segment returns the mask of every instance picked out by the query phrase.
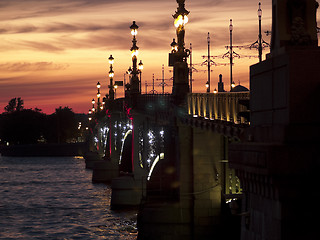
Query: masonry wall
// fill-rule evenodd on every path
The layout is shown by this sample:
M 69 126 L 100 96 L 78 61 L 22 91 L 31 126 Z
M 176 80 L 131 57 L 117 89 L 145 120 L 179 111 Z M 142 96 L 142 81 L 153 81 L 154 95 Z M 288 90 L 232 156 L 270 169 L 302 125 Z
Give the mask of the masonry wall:
M 220 235 L 221 213 L 221 183 L 220 179 L 221 168 L 220 170 L 222 155 L 222 136 L 213 132 L 202 130 L 198 128 L 193 128 L 193 161 L 194 181 L 193 185 L 194 195 L 194 214 L 195 236 L 197 236 L 201 239 L 205 239 L 206 235 L 212 235 L 216 236 Z

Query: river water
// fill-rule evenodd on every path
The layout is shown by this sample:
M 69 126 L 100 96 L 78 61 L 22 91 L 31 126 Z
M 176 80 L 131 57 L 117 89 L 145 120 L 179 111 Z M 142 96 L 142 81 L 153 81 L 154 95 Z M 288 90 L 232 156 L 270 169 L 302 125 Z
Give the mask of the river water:
M 0 156 L 0 239 L 24 239 L 22 240 L 35 239 L 47 240 L 54 239 L 60 240 L 79 239 L 84 239 L 133 240 L 137 238 L 136 223 L 136 213 L 133 211 L 111 211 L 110 206 L 111 191 L 110 186 L 102 184 L 93 184 L 91 181 L 92 173 L 90 170 L 86 170 L 84 160 L 80 158 L 65 157 L 55 158 L 30 158 L 6 157 Z

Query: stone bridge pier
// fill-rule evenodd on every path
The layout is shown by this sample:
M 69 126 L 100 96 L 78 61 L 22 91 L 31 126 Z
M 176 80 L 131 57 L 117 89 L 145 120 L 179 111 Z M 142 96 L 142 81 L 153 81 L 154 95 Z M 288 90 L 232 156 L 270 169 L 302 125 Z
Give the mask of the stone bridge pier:
M 222 161 L 224 158 L 223 144 L 224 138 L 218 134 L 209 133 L 203 130 L 193 128 L 179 123 L 171 143 L 175 143 L 175 158 L 168 159 L 167 166 L 159 166 L 158 172 L 153 175 L 149 181 L 150 186 L 154 184 L 160 178 L 171 173 L 173 177 L 162 180 L 163 184 L 157 192 L 153 189 L 147 189 L 147 197 L 139 215 L 138 223 L 139 225 L 139 239 L 205 239 L 209 237 L 217 236 L 220 231 L 219 226 L 221 226 L 221 207 L 222 195 L 221 174 Z
M 166 136 L 166 146 L 168 146 L 169 155 L 165 155 L 163 160 L 157 165 L 147 183 L 146 196 L 143 200 L 138 217 L 139 240 L 156 239 L 209 239 L 227 237 L 232 238 L 240 235 L 240 217 L 232 214 L 230 206 L 231 201 L 235 205 L 241 202 L 241 188 L 239 180 L 232 169 L 228 165 L 228 144 L 240 138 L 231 135 L 227 136 L 226 131 L 218 131 L 218 128 L 206 128 L 204 124 L 195 124 L 192 116 L 186 114 L 187 109 L 176 111 L 176 116 L 170 120 L 171 124 L 170 132 Z M 218 122 L 211 120 L 213 126 Z M 209 121 L 204 119 L 198 121 L 203 122 Z M 238 207 L 233 210 L 238 212 Z M 232 227 L 232 231 L 227 230 Z
M 98 151 L 100 158 L 93 162 L 92 170 L 93 168 L 92 179 L 93 182 L 98 182 L 111 183 L 112 179 L 119 176 L 119 161 L 121 154 L 122 142 L 123 136 L 123 132 L 130 128 L 130 121 L 120 112 L 115 112 L 112 114 L 107 114 L 101 122 L 96 126 L 97 136 L 98 137 L 97 141 L 100 146 Z M 125 126 L 125 128 L 122 127 Z
M 138 207 L 147 194 L 148 182 L 153 174 L 166 159 L 173 155 L 171 151 L 173 144 L 169 144 L 171 123 L 170 125 L 166 119 L 162 120 L 160 115 L 167 115 L 164 114 L 169 106 L 170 95 L 154 95 L 146 96 L 138 96 L 139 107 L 126 111 L 127 116 L 131 122 L 131 132 L 124 141 L 124 144 L 121 150 L 119 165 L 119 177 L 112 179 L 112 195 L 111 204 L 113 208 L 120 207 Z
M 127 135 L 122 148 L 120 157 L 119 166 L 119 176 L 112 179 L 112 185 L 111 183 L 112 193 L 111 204 L 112 208 L 136 207 L 140 204 L 141 200 L 145 195 L 146 187 L 146 180 L 148 172 L 146 167 L 143 163 L 141 153 L 139 152 L 140 146 L 139 138 L 140 130 L 140 126 L 143 125 L 143 118 L 137 114 L 133 112 L 131 116 L 131 132 Z

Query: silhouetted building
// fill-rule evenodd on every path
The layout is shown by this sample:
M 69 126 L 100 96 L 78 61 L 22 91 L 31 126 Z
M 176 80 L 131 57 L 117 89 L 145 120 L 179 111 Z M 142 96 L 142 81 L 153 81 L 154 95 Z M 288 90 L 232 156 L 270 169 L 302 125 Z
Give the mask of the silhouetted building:
M 220 74 L 219 77 L 218 88 L 218 92 L 225 92 L 224 88 L 224 84 L 222 80 L 222 74 Z
M 249 90 L 249 89 L 239 84 L 239 85 L 236 86 L 232 88 L 231 92 L 248 92 Z

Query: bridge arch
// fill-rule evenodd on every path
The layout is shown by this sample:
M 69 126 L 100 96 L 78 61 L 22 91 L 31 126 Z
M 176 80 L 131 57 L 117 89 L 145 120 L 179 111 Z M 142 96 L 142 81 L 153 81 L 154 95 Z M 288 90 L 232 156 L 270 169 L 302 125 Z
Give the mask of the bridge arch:
M 132 142 L 133 134 L 132 136 L 132 131 L 131 129 L 127 131 L 123 139 L 120 156 L 119 163 L 119 170 L 122 172 L 132 173 L 133 171 L 132 155 L 133 153 L 132 148 L 133 140 Z

